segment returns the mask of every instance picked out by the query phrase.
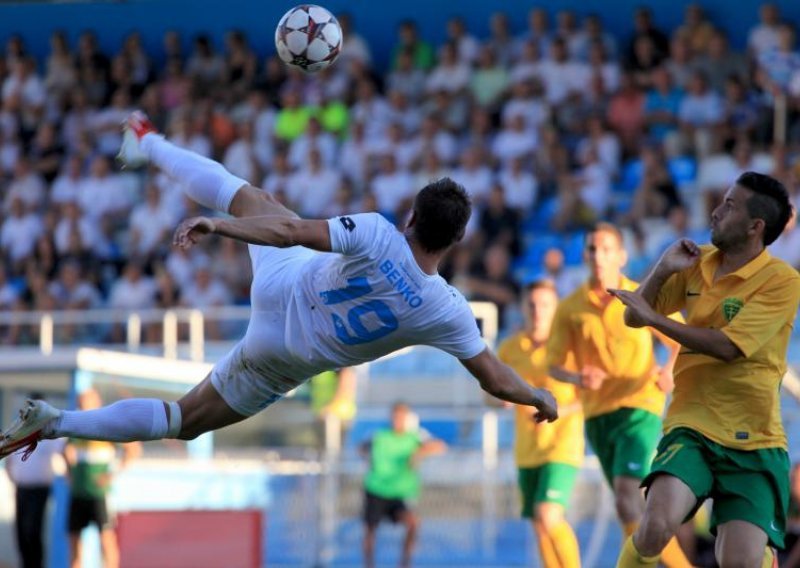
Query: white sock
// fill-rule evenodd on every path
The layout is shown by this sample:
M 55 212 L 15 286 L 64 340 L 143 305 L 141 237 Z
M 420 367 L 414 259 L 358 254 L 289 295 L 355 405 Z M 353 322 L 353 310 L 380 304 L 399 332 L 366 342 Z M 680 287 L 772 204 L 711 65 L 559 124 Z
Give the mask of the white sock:
M 184 191 L 193 200 L 206 207 L 225 213 L 229 212 L 230 205 L 237 191 L 249 182 L 231 174 L 220 164 L 191 151 L 183 149 L 167 141 L 162 135 L 148 132 L 140 141 L 140 147 L 149 160 L 169 175 L 181 183 Z
M 95 410 L 79 411 L 62 411 L 60 417 L 47 427 L 44 433 L 47 438 L 69 437 L 104 441 L 121 442 L 156 440 L 164 438 L 167 434 L 169 427 L 164 402 L 157 399 L 126 399 Z

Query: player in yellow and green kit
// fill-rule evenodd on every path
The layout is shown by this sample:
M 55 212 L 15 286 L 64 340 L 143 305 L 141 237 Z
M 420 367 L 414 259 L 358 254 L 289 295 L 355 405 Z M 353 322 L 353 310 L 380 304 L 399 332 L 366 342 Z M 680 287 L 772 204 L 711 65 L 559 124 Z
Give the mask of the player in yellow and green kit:
M 575 386 L 554 380 L 548 374 L 546 343 L 558 302 L 557 291 L 550 280 L 541 280 L 527 286 L 522 296 L 522 308 L 526 318 L 526 328 L 504 341 L 498 349 L 498 357 L 535 388 L 547 388 L 555 397 L 559 410 L 559 420 L 551 424 L 536 424 L 532 413 L 524 406 L 515 406 L 516 417 L 515 454 L 522 498 L 522 516 L 532 520 L 544 568 L 578 568 L 580 564 L 579 548 L 574 532 L 564 517 L 584 453 L 583 418 Z
M 746 171 L 737 180 L 711 215 L 711 246 L 700 247 L 685 238 L 668 249 L 636 292 L 613 291 L 627 306 L 625 320 L 633 327 L 651 326 L 683 345 L 676 365 L 674 394 L 665 421 L 665 430 L 652 471 L 642 484 L 648 489 L 645 515 L 638 531 L 624 545 L 618 564 L 622 568 L 656 566 L 662 548 L 680 524 L 708 498 L 713 499 L 711 529 L 717 539 L 715 549 L 718 562 L 723 568 L 777 566 L 771 547 L 783 547 L 789 493 L 789 463 L 786 438 L 780 415 L 779 387 L 785 371 L 788 343 L 800 300 L 800 275 L 787 264 L 770 256 L 766 249 L 782 232 L 792 212 L 787 191 L 781 183 L 766 175 Z M 661 315 L 685 308 L 688 323 L 680 324 Z
M 678 344 L 655 333 L 672 351 L 669 363 L 662 370 L 658 367 L 654 353 L 654 332 L 649 329 L 633 329 L 626 326 L 623 315 L 625 306 L 608 292 L 608 288 L 636 289 L 637 285 L 621 273 L 627 258 L 620 229 L 610 223 L 599 223 L 587 233 L 583 256 L 590 272 L 588 280 L 560 303 L 553 322 L 547 349 L 550 375 L 559 380 L 580 384 L 579 394 L 585 416 L 586 435 L 600 463 L 606 479 L 614 492 L 616 510 L 626 536 L 634 532 L 644 512 L 644 500 L 639 486 L 649 471 L 661 431 L 661 417 L 666 399 L 665 391 L 671 388 L 672 364 L 677 356 Z M 662 557 L 668 568 L 686 568 L 691 566 L 674 539 Z M 565 366 L 573 357 L 578 373 L 569 373 Z

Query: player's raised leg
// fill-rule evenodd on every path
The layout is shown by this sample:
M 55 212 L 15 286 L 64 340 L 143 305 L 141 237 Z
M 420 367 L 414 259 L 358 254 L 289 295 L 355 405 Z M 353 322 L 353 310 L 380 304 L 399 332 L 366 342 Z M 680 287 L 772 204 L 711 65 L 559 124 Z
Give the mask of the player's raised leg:
M 683 481 L 669 474 L 661 474 L 654 479 L 648 491 L 644 515 L 635 533 L 627 539 L 623 546 L 617 565 L 618 568 L 640 568 L 657 565 L 662 553 L 669 544 L 674 542 L 674 535 L 681 524 L 697 503 L 697 499 L 692 491 Z
M 78 411 L 59 410 L 40 400 L 28 401 L 16 421 L 0 435 L 0 459 L 17 452 L 32 453 L 40 439 L 66 437 L 119 442 L 144 441 L 172 438 L 190 440 L 205 432 L 221 428 L 248 418 L 232 410 L 212 384 L 210 375 L 177 402 L 168 402 L 157 399 L 132 399 L 122 400 L 96 410 Z
M 126 166 L 135 167 L 148 162 L 153 163 L 170 176 L 180 182 L 186 194 L 195 201 L 210 209 L 240 217 L 269 215 L 298 216 L 280 203 L 272 195 L 251 185 L 247 181 L 228 172 L 221 164 L 173 144 L 160 135 L 148 118 L 142 112 L 133 112 L 124 125 L 123 143 L 118 157 Z

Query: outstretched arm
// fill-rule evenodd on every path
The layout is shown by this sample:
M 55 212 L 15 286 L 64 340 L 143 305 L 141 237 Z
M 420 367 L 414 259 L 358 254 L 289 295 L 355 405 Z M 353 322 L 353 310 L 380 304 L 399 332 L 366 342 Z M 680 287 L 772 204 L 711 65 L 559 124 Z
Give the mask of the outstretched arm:
M 272 246 L 284 248 L 298 245 L 324 252 L 331 252 L 331 243 L 329 226 L 327 220 L 311 220 L 272 215 L 270 216 L 246 217 L 231 219 L 222 219 L 203 217 L 190 218 L 182 222 L 176 230 L 173 243 L 182 248 L 188 248 L 194 245 L 204 236 L 210 234 L 217 234 L 251 244 Z
M 550 392 L 544 389 L 536 389 L 527 384 L 514 370 L 499 360 L 492 351 L 487 348 L 478 355 L 469 359 L 462 359 L 461 362 L 464 366 L 479 382 L 484 391 L 499 399 L 518 404 L 533 406 L 539 411 L 535 419 L 540 422 L 544 421 L 553 422 L 558 416 L 556 401 Z

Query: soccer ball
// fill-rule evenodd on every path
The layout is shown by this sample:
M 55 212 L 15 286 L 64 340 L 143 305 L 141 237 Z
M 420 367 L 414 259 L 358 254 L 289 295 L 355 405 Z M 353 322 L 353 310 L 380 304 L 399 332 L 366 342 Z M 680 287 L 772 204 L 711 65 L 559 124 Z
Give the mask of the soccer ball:
M 332 64 L 341 51 L 343 36 L 341 28 L 335 17 L 325 8 L 315 5 L 299 5 L 289 10 L 281 19 L 276 29 L 275 40 L 278 55 L 285 63 L 298 67 L 304 71 L 312 73 L 325 68 Z

